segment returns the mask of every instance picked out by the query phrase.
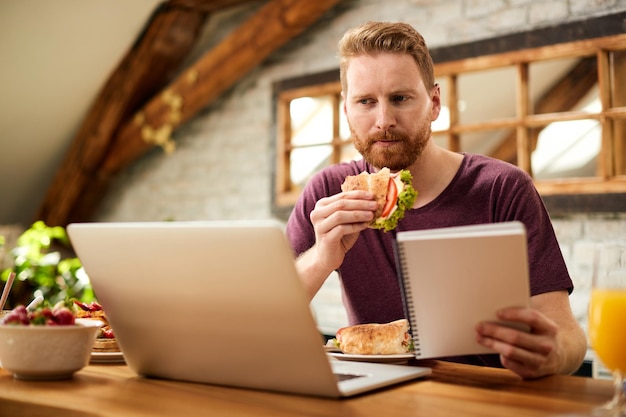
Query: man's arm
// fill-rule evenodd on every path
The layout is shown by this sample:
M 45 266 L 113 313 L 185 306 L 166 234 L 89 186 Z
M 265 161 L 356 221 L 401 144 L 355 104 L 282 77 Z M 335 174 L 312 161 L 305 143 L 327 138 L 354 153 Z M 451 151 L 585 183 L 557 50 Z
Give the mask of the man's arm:
M 333 270 L 318 262 L 317 248 L 317 244 L 311 248 L 296 259 L 296 268 L 310 301 L 315 296 Z
M 567 291 L 558 291 L 541 294 L 531 297 L 531 306 L 533 307 L 555 322 L 557 327 L 555 364 L 556 366 L 555 373 L 566 374 L 570 374 L 576 371 L 582 363 L 587 349 L 587 340 L 584 331 L 576 320 L 571 310 Z
M 378 207 L 373 194 L 365 191 L 348 191 L 318 200 L 310 215 L 310 219 L 313 225 L 315 233 L 315 244 L 296 259 L 296 268 L 302 280 L 309 297 L 313 298 L 331 272 L 339 268 L 343 261 L 346 253 L 355 243 L 360 232 L 368 227 L 369 222 L 373 219 L 374 211 Z
M 477 341 L 500 354 L 502 365 L 525 378 L 535 378 L 552 374 L 569 374 L 575 372 L 583 361 L 587 346 L 586 338 L 583 330 L 573 316 L 566 291 L 555 291 L 532 296 L 530 302 L 530 308 L 507 308 L 498 312 L 498 317 L 503 320 L 519 322 L 528 325 L 530 329 L 529 333 L 490 323 L 480 323 L 477 327 Z

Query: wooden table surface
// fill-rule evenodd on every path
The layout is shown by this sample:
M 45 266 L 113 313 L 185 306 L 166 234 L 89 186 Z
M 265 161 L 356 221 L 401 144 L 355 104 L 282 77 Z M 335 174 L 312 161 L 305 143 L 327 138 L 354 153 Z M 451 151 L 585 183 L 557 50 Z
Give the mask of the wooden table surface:
M 383 417 L 426 416 L 430 417 L 449 416 L 513 417 L 530 416 L 587 416 L 593 407 L 610 399 L 612 392 L 611 381 L 572 376 L 553 376 L 535 380 L 523 380 L 507 370 L 479 367 L 434 361 L 422 361 L 414 363 L 434 368 L 431 376 L 349 399 L 327 399 L 138 377 L 124 365 L 90 365 L 74 375 L 73 379 L 61 381 L 17 381 L 5 370 L 0 370 L 0 417 L 59 416 L 123 416 L 128 417 L 151 416 L 295 416 L 378 416 Z

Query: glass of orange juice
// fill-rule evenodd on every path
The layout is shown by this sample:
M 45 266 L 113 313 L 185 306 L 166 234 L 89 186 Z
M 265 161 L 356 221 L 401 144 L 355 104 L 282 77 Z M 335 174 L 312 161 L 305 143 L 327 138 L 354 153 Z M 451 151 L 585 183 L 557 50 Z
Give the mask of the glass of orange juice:
M 622 245 L 607 245 L 597 250 L 594 258 L 593 279 L 589 311 L 588 327 L 590 343 L 596 357 L 613 375 L 615 386 L 614 398 L 594 411 L 594 416 L 626 417 L 626 389 L 625 385 L 626 367 L 626 244 Z

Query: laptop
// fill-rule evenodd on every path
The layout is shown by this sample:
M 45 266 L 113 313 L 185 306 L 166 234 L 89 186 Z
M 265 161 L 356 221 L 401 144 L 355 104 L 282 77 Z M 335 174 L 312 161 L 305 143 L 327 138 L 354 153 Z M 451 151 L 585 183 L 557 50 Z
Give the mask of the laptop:
M 286 239 L 283 226 L 276 220 L 251 221 L 76 223 L 67 226 L 68 235 L 113 328 L 128 366 L 141 376 L 326 397 L 347 397 L 428 375 L 430 368 L 404 365 L 335 360 L 327 354 L 302 285 L 295 268 L 292 251 Z

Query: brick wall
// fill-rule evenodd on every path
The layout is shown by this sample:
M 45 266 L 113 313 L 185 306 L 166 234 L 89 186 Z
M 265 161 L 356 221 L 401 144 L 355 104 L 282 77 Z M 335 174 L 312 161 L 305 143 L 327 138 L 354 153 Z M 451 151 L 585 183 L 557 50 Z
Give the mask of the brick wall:
M 572 308 L 579 322 L 586 328 L 586 319 L 589 296 L 591 285 L 591 279 L 594 251 L 614 243 L 626 244 L 626 213 L 619 213 L 615 214 L 578 214 L 563 218 L 553 219 L 553 224 L 569 271 L 575 286 L 575 291 L 570 297 Z
M 438 47 L 573 21 L 626 10 L 626 0 L 397 0 L 392 2 L 381 0 L 344 0 L 309 30 L 279 50 L 201 114 L 174 133 L 177 151 L 167 156 L 157 148 L 119 176 L 97 217 L 99 221 L 224 219 L 271 218 L 271 188 L 272 184 L 274 135 L 272 115 L 272 84 L 279 80 L 337 68 L 335 44 L 346 29 L 368 20 L 402 20 L 414 25 L 425 37 L 430 47 Z M 571 298 L 576 315 L 583 323 L 588 295 L 590 262 L 589 251 L 590 245 L 605 241 L 624 240 L 626 235 L 626 213 L 602 215 L 582 213 L 555 219 L 555 225 L 570 272 L 578 288 Z M 337 281 L 333 277 L 312 303 L 315 313 L 323 329 L 332 330 L 345 322 Z M 212 19 L 203 36 L 204 41 L 193 54 L 198 56 L 249 15 L 251 10 L 240 8 Z

